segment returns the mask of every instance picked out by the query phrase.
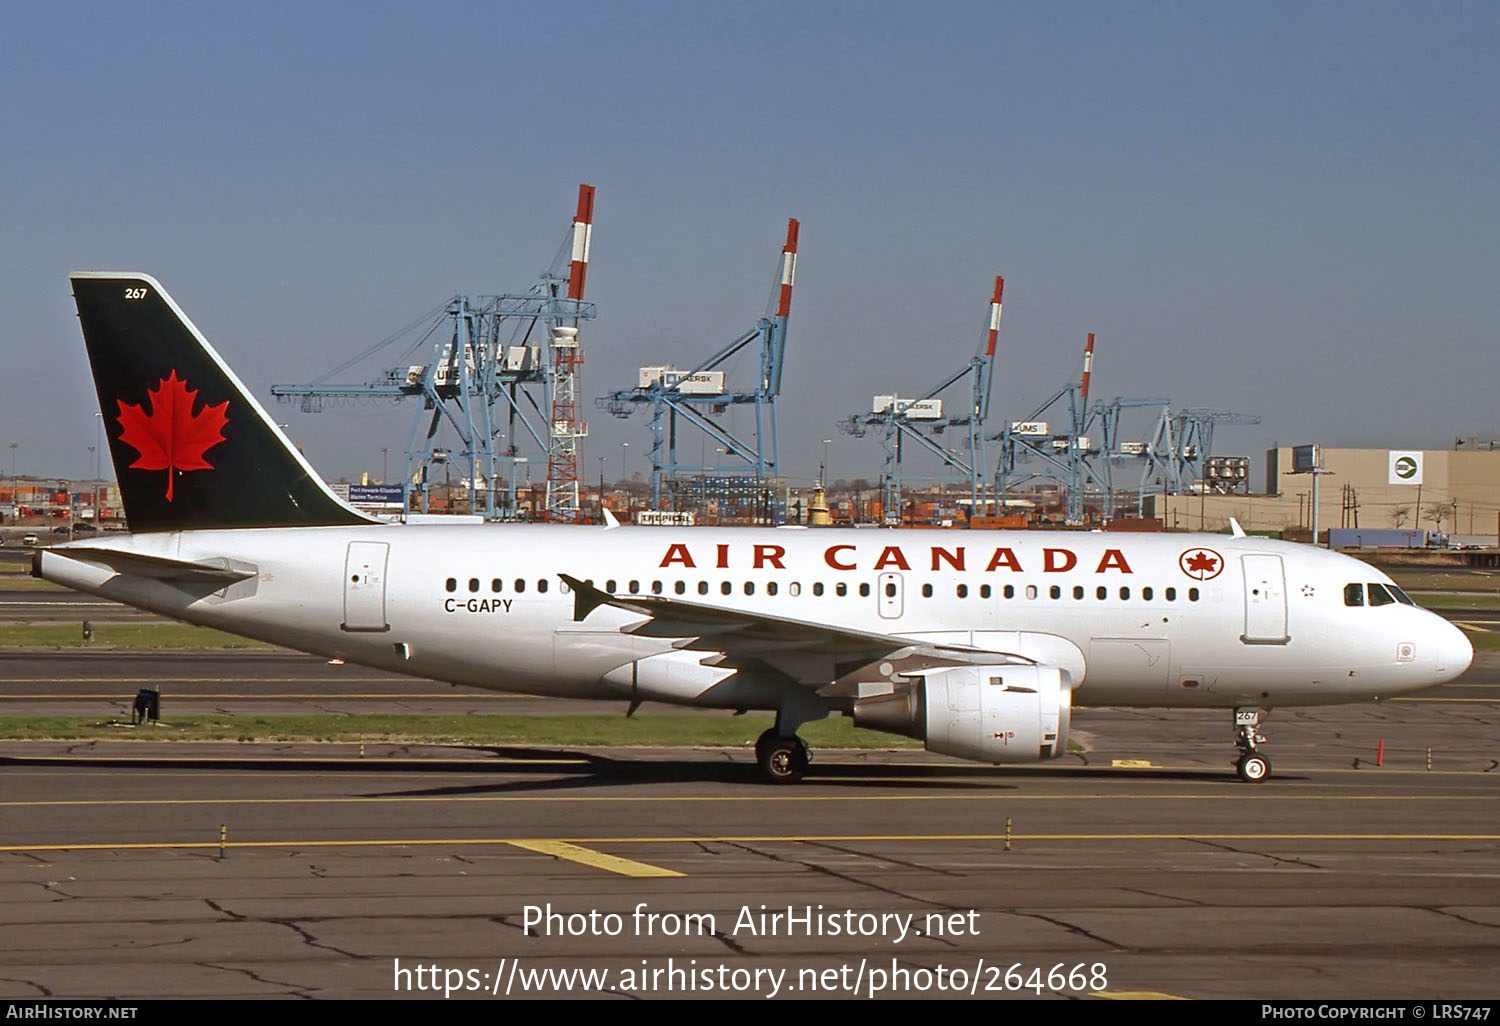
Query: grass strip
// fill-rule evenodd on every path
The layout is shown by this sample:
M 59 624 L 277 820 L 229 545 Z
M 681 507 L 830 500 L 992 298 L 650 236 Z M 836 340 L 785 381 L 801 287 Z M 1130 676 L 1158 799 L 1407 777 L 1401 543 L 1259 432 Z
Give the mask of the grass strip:
M 182 648 L 251 648 L 274 649 L 279 646 L 244 638 L 210 628 L 174 623 L 95 623 L 93 642 L 83 640 L 81 622 L 76 624 L 0 624 L 0 647 L 116 647 L 173 649 Z
M 166 718 L 156 725 L 131 726 L 127 718 L 69 717 L 21 717 L 0 719 L 0 740 L 72 740 L 76 739 L 230 741 L 385 742 L 476 745 L 529 744 L 556 746 L 750 746 L 774 721 L 769 715 L 734 716 L 724 713 L 657 716 L 439 716 L 370 715 L 364 716 L 218 716 Z M 848 717 L 836 716 L 804 725 L 798 732 L 810 746 L 831 748 L 921 748 L 919 741 L 854 727 Z

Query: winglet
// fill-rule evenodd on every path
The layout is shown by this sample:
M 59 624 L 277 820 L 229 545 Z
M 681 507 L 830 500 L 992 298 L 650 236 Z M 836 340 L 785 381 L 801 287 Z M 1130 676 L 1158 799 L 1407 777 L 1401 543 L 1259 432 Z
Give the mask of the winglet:
M 1246 533 L 1236 518 L 1231 516 L 1228 520 L 1232 536 L 1238 538 L 1246 537 Z
M 620 526 L 620 523 L 611 509 L 606 506 L 602 506 L 602 515 L 605 522 L 605 530 L 611 530 Z

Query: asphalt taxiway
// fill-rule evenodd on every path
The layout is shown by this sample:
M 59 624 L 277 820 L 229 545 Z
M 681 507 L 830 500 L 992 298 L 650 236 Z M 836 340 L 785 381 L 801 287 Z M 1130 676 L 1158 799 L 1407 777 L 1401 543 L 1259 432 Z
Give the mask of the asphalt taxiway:
M 900 997 L 1076 997 L 1148 994 L 1241 998 L 1485 998 L 1493 995 L 1500 940 L 1500 773 L 1493 769 L 1492 705 L 1309 711 L 1270 725 L 1277 776 L 1261 786 L 1234 780 L 1227 722 L 1100 709 L 1080 714 L 1091 749 L 1048 766 L 996 770 L 913 753 L 821 752 L 803 785 L 783 789 L 757 783 L 749 751 L 379 747 L 233 744 L 9 742 L 0 747 L 0 995 L 90 997 L 434 997 L 435 976 L 401 977 L 398 967 L 438 968 L 459 998 L 536 995 L 761 996 L 846 996 L 874 991 Z M 830 935 L 827 916 L 888 925 L 880 932 Z M 759 915 L 791 911 L 791 928 L 756 929 Z M 1374 766 L 1377 736 L 1387 737 L 1384 765 Z

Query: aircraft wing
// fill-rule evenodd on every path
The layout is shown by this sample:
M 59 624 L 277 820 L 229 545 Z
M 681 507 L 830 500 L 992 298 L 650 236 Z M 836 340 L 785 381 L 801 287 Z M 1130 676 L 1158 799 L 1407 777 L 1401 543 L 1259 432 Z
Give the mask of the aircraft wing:
M 649 616 L 650 620 L 623 630 L 639 636 L 678 639 L 674 647 L 723 653 L 716 664 L 743 667 L 766 665 L 807 686 L 823 686 L 877 660 L 888 660 L 906 669 L 916 665 L 985 663 L 1031 665 L 1035 662 L 1022 656 L 953 645 L 938 645 L 897 636 L 720 607 L 661 596 L 611 594 L 567 574 L 558 575 L 575 594 L 574 619 L 580 621 L 604 604 Z

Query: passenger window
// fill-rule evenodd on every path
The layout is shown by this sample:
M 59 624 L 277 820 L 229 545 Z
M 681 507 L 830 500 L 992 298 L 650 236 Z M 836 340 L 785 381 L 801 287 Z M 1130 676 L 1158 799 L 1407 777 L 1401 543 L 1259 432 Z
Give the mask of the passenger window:
M 963 584 L 959 584 L 956 589 L 956 594 L 958 598 L 966 598 L 968 594 L 968 590 L 967 586 Z
M 789 585 L 789 593 L 792 597 L 796 597 L 800 596 L 800 582 L 791 582 Z
M 1367 586 L 1370 606 L 1380 606 L 1395 603 L 1395 599 L 1381 583 L 1371 583 Z
M 896 587 L 894 583 L 887 583 L 885 586 L 885 593 L 887 597 L 894 598 L 896 594 Z
M 1036 585 L 1028 585 L 1025 589 L 1025 596 L 1028 600 L 1032 600 L 1036 599 L 1038 595 L 1038 591 Z
M 1165 590 L 1165 597 L 1167 601 L 1176 601 L 1176 592 L 1175 588 L 1170 587 Z
M 1151 601 L 1154 596 L 1154 591 L 1152 587 L 1147 586 L 1142 588 L 1142 597 L 1144 601 Z
M 451 577 L 446 580 L 445 586 L 446 591 L 451 593 L 457 591 L 457 580 Z
M 1199 601 L 1200 593 L 1198 588 L 1194 587 L 1189 589 L 1188 596 L 1189 601 L 1195 602 Z
M 721 582 L 721 593 L 726 596 L 730 595 L 732 592 L 732 583 L 727 581 Z
M 701 595 L 705 595 L 709 594 L 709 584 L 705 581 L 700 581 L 698 584 L 698 593 Z
M 474 578 L 469 580 L 469 591 L 472 593 L 476 593 L 480 591 L 480 579 Z
M 824 585 L 820 582 L 815 582 L 812 587 L 813 596 L 820 597 L 824 594 Z
M 1079 600 L 1083 599 L 1085 594 L 1085 589 L 1081 586 L 1075 586 L 1073 589 L 1073 598 Z
M 840 597 L 846 596 L 848 592 L 848 586 L 844 583 L 837 583 L 835 589 L 836 595 Z
M 1096 597 L 1100 600 L 1105 600 L 1108 596 L 1108 587 L 1101 586 L 1096 589 Z
M 766 592 L 768 596 L 775 596 L 778 592 L 778 584 L 775 582 L 768 582 L 766 586 Z
M 492 592 L 499 593 L 502 589 L 502 583 L 500 579 L 497 578 L 492 580 L 491 584 Z
M 1009 599 L 1014 598 L 1015 590 L 1012 585 L 1005 585 L 1003 591 L 1004 598 Z
M 1128 600 L 1130 597 L 1130 589 L 1127 587 L 1121 587 L 1119 590 L 1119 596 L 1121 600 Z
M 861 597 L 869 597 L 871 590 L 869 583 L 862 583 L 859 587 L 859 592 Z
M 983 599 L 987 599 L 991 597 L 992 591 L 991 586 L 987 584 L 981 586 L 980 591 L 980 597 Z
M 744 582 L 744 594 L 748 596 L 753 596 L 755 592 L 755 586 L 753 582 Z
M 605 592 L 612 594 L 616 591 L 616 580 L 606 580 Z
M 674 589 L 676 594 L 681 595 L 686 593 L 686 583 L 680 580 L 675 582 Z
M 640 590 L 640 583 L 636 580 L 631 580 L 628 587 L 630 594 L 638 594 Z
M 549 585 L 547 579 L 540 579 L 537 583 L 537 589 L 539 593 L 547 593 Z
M 525 583 L 524 579 L 517 579 L 515 582 L 515 591 L 522 594 L 525 590 Z
M 1061 590 L 1060 586 L 1054 585 L 1049 588 L 1050 597 L 1055 600 L 1061 598 Z
M 651 589 L 653 594 L 660 595 L 663 591 L 663 585 L 661 581 L 657 580 L 652 582 Z

